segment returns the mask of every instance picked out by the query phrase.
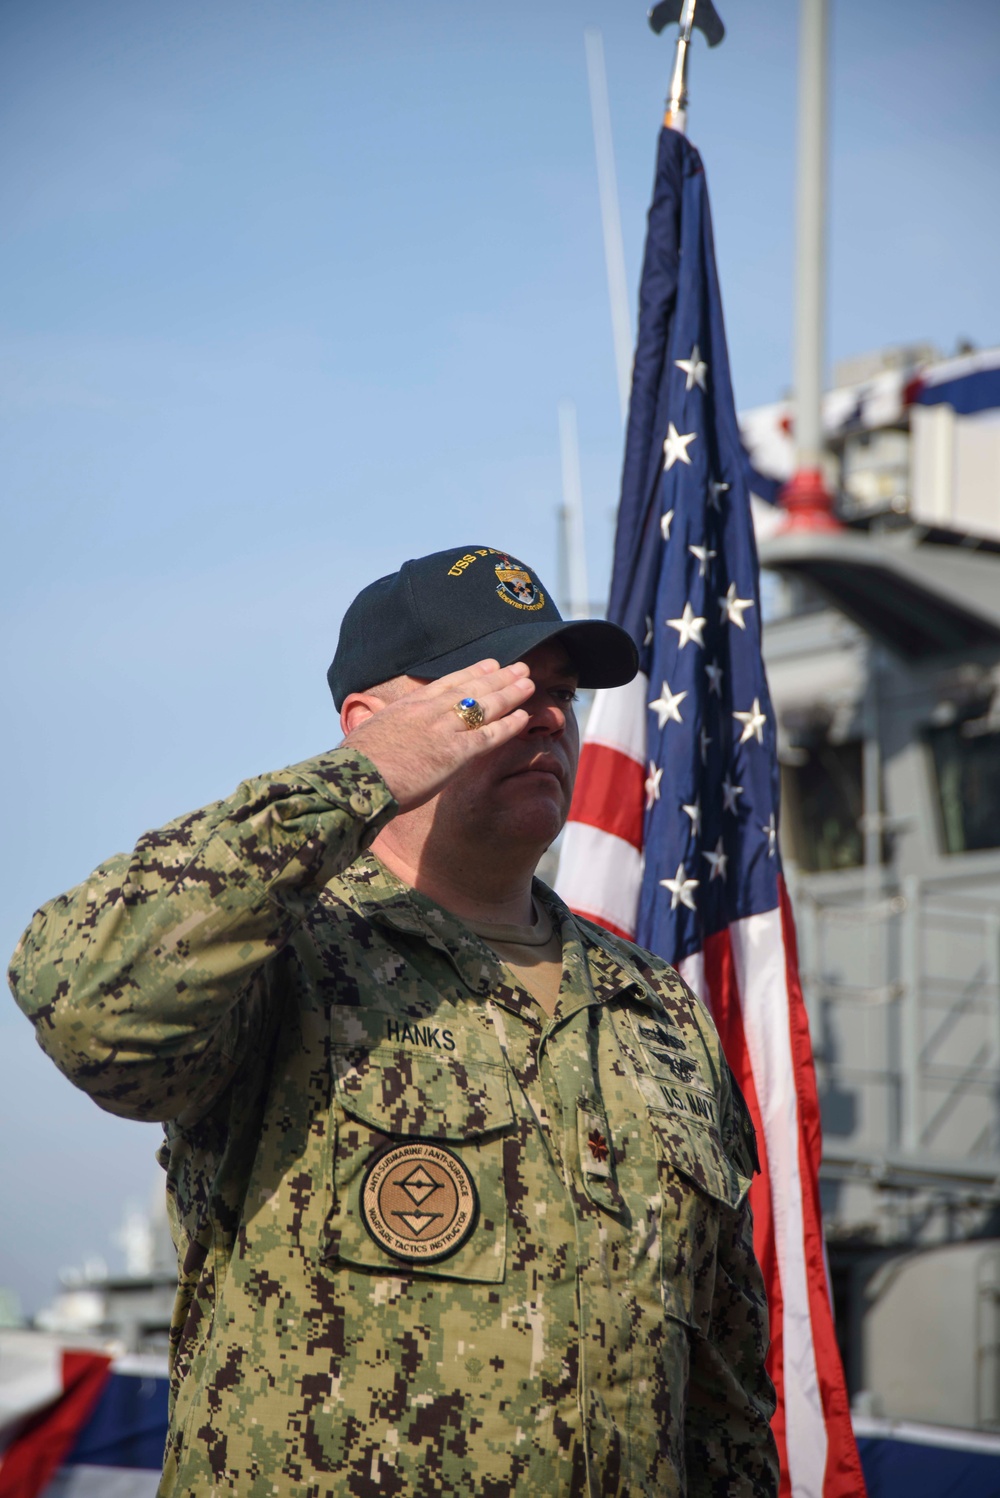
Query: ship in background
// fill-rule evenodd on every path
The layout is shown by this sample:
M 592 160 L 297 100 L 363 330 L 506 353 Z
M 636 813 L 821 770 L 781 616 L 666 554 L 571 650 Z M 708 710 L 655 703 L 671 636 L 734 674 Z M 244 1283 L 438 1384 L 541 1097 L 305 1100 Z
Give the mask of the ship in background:
M 779 731 L 782 790 L 782 850 L 795 912 L 823 1115 L 822 1195 L 838 1329 L 860 1434 L 891 1421 L 1000 1432 L 1000 349 L 966 350 L 949 360 L 920 347 L 892 350 L 840 367 L 822 405 L 827 474 L 839 527 L 791 528 L 780 509 L 754 506 L 765 588 L 764 652 Z M 794 459 L 793 407 L 780 403 L 744 413 L 740 426 L 754 466 L 779 484 L 791 476 Z
M 79 1268 L 64 1269 L 54 1299 L 25 1326 L 11 1303 L 0 1321 L 0 1492 L 13 1498 L 155 1498 L 162 1466 L 168 1419 L 167 1345 L 177 1281 L 177 1269 L 161 1183 L 147 1212 L 133 1205 L 114 1239 L 124 1259 L 123 1273 L 110 1274 L 103 1259 L 93 1258 Z

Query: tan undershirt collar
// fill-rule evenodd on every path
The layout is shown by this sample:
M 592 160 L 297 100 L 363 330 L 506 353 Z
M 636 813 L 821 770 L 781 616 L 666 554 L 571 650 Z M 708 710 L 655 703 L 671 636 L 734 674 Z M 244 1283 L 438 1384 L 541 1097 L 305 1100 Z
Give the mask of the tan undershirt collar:
M 562 941 L 546 909 L 535 901 L 536 920 L 532 925 L 502 924 L 467 921 L 469 928 L 484 941 L 513 972 L 523 986 L 550 1017 L 554 1014 L 560 989 L 562 972 Z

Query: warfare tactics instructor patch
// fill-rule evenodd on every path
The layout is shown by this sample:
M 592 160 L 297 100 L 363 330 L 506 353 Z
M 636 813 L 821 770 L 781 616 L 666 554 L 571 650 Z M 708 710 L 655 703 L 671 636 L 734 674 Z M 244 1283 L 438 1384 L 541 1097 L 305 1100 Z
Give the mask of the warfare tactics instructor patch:
M 429 1264 L 453 1254 L 464 1244 L 475 1227 L 478 1205 L 474 1182 L 463 1161 L 450 1150 L 423 1140 L 393 1147 L 378 1157 L 369 1169 L 361 1190 L 361 1213 L 365 1228 L 376 1243 L 395 1258 L 414 1264 Z

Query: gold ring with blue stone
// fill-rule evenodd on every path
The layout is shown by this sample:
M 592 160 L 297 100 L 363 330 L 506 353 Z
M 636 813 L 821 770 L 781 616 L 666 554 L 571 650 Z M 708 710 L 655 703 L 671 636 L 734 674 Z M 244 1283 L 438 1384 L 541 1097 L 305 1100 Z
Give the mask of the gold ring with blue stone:
M 469 697 L 460 700 L 454 705 L 454 709 L 469 730 L 475 730 L 481 727 L 485 721 L 485 714 L 483 708 L 476 699 Z

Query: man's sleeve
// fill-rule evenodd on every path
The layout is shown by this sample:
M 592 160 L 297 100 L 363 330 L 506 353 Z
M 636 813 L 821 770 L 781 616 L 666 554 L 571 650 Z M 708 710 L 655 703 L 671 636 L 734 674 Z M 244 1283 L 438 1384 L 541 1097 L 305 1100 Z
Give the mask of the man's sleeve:
M 384 782 L 367 758 L 341 749 L 271 775 L 246 780 L 231 797 L 142 836 L 132 855 L 119 855 L 97 869 L 88 881 L 46 905 L 35 915 L 14 956 L 9 977 L 18 1004 L 34 1023 L 38 1041 L 64 1073 L 108 1111 L 138 1120 L 166 1120 L 205 1107 L 227 1083 L 260 1026 L 247 1007 L 261 1001 L 262 986 L 254 980 L 295 931 L 316 891 L 354 861 L 398 808 Z
M 769 1341 L 767 1305 L 762 1275 L 753 1250 L 753 1218 L 746 1194 L 737 1209 L 721 1211 L 711 1326 L 707 1336 L 692 1336 L 686 1431 L 686 1455 L 689 1498 L 776 1498 L 779 1477 L 777 1451 L 769 1423 L 775 1408 L 775 1391 L 764 1366 Z M 727 1066 L 723 1063 L 722 1136 L 726 1151 L 738 1172 L 747 1179 L 758 1168 L 752 1120 Z

